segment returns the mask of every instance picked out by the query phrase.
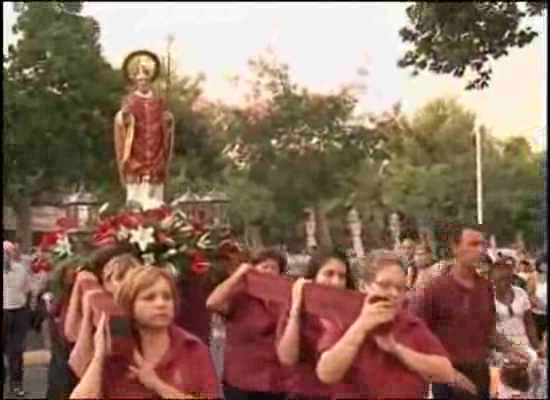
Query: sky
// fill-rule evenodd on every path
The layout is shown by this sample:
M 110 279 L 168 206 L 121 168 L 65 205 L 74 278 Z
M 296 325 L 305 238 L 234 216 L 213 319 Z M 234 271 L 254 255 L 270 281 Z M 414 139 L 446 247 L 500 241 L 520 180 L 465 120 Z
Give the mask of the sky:
M 229 81 L 229 77 L 247 73 L 247 61 L 271 48 L 279 60 L 288 64 L 292 76 L 297 82 L 314 90 L 327 91 L 348 83 L 360 80 L 367 88 L 360 98 L 359 110 L 367 112 L 383 112 L 400 100 L 406 113 L 412 113 L 430 100 L 442 96 L 454 96 L 465 106 L 477 113 L 480 124 L 486 125 L 495 136 L 503 138 L 512 135 L 522 135 L 538 147 L 546 144 L 547 17 L 534 19 L 533 24 L 542 35 L 525 48 L 512 50 L 508 56 L 495 63 L 491 87 L 485 91 L 468 92 L 464 90 L 465 81 L 446 76 L 439 76 L 427 73 L 413 79 L 408 70 L 399 69 L 396 64 L 405 48 L 397 32 L 406 22 L 405 8 L 408 4 L 399 2 L 296 3 L 243 3 L 189 2 L 179 3 L 149 2 L 87 2 L 83 14 L 94 17 L 101 26 L 101 44 L 106 58 L 118 68 L 129 51 L 145 48 L 164 56 L 168 35 L 175 36 L 172 52 L 180 73 L 205 73 L 207 80 L 205 86 L 207 97 L 237 103 L 243 96 Z M 10 4 L 4 2 L 4 50 L 15 40 L 10 29 L 16 17 Z M 368 71 L 367 77 L 360 77 L 357 72 L 360 67 Z

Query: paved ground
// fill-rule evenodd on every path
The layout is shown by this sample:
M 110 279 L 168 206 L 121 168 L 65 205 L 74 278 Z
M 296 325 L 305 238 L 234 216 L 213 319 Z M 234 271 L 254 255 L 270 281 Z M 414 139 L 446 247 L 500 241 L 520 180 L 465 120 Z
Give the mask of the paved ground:
M 27 342 L 27 351 L 24 356 L 24 362 L 25 366 L 24 373 L 24 388 L 27 394 L 24 398 L 31 399 L 44 399 L 46 395 L 47 377 L 47 364 L 49 360 L 49 353 L 45 348 L 42 337 L 34 331 L 28 333 Z M 15 397 L 10 395 L 8 398 L 7 388 L 3 387 L 3 398 L 9 399 Z
M 47 366 L 31 366 L 33 367 L 26 366 L 24 373 L 24 388 L 27 393 L 25 397 L 27 399 L 46 399 Z M 6 388 L 4 388 L 3 393 L 3 398 L 8 399 L 15 399 L 15 396 L 8 396 Z

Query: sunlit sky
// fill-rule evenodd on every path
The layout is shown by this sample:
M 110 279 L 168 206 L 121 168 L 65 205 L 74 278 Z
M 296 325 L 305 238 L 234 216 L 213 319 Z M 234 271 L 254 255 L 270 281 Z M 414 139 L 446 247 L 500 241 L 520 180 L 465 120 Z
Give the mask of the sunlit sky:
M 465 81 L 446 76 L 438 76 L 427 73 L 415 78 L 410 77 L 410 71 L 398 69 L 396 62 L 405 49 L 397 32 L 406 22 L 405 3 L 376 2 L 322 3 L 179 3 L 147 2 L 141 3 L 91 2 L 85 4 L 84 14 L 94 17 L 101 26 L 101 42 L 105 56 L 116 66 L 120 66 L 125 55 L 133 50 L 146 48 L 164 55 L 166 51 L 166 39 L 169 34 L 174 34 L 173 56 L 180 72 L 204 72 L 207 78 L 205 89 L 208 97 L 233 102 L 241 100 L 241 94 L 229 81 L 228 77 L 247 72 L 247 60 L 263 53 L 269 46 L 281 61 L 289 64 L 292 75 L 296 81 L 313 89 L 325 91 L 359 79 L 368 88 L 361 96 L 360 109 L 369 112 L 382 112 L 399 100 L 407 113 L 413 112 L 431 99 L 441 96 L 456 96 L 467 107 L 476 111 L 480 122 L 489 127 L 495 136 L 521 135 L 540 146 L 546 143 L 547 17 L 533 19 L 533 25 L 542 35 L 526 48 L 512 50 L 509 56 L 496 63 L 490 89 L 479 92 L 464 92 Z M 3 3 L 4 21 L 4 51 L 15 39 L 10 30 L 16 17 L 11 4 Z M 356 73 L 359 67 L 368 69 L 368 75 L 362 78 Z

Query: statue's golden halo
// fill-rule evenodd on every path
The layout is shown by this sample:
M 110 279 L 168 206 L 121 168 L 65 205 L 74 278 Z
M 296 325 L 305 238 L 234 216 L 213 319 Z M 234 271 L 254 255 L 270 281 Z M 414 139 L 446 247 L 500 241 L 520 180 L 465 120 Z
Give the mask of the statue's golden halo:
M 155 54 L 147 50 L 138 50 L 129 54 L 124 60 L 122 69 L 125 79 L 129 82 L 134 82 L 133 77 L 138 69 L 138 66 L 142 64 L 146 66 L 151 72 L 151 82 L 154 82 L 158 77 L 160 73 L 161 67 L 161 63 L 159 57 Z

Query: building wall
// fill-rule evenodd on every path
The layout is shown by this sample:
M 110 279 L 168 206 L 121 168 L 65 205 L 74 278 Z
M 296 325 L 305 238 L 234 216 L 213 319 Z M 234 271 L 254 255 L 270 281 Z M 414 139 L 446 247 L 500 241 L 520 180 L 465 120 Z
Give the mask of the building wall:
M 51 206 L 39 206 L 31 208 L 31 228 L 33 232 L 46 232 L 55 229 L 56 221 L 64 216 L 64 210 L 60 208 Z M 15 213 L 11 207 L 3 207 L 3 230 L 10 232 L 17 230 L 17 223 Z

